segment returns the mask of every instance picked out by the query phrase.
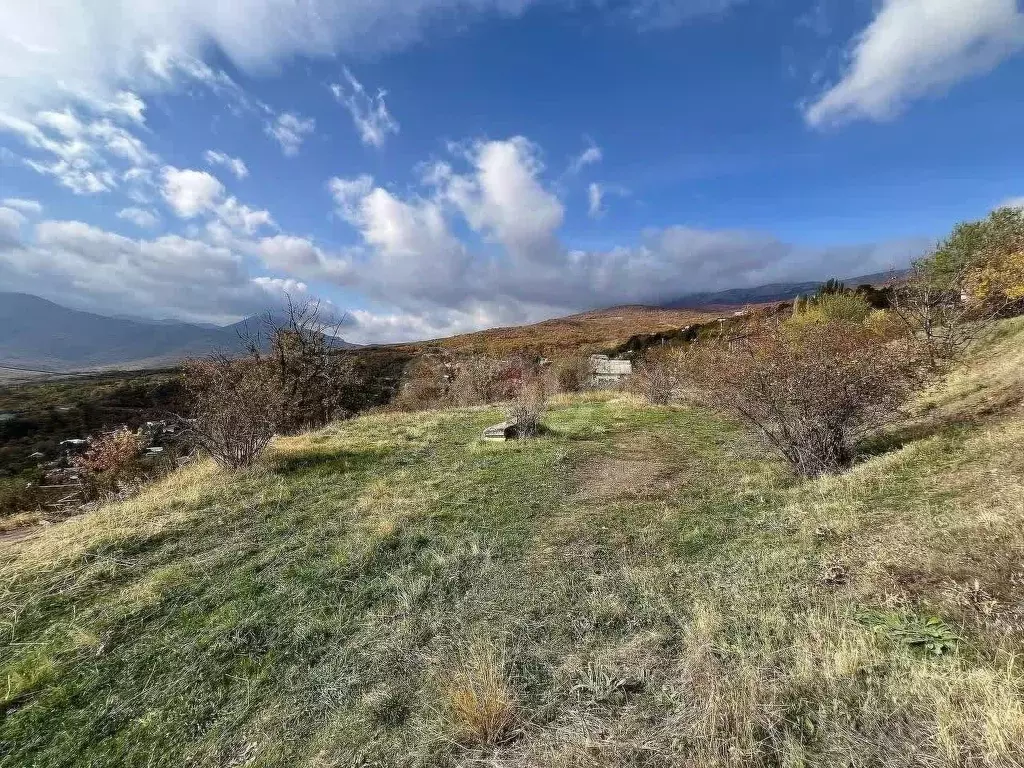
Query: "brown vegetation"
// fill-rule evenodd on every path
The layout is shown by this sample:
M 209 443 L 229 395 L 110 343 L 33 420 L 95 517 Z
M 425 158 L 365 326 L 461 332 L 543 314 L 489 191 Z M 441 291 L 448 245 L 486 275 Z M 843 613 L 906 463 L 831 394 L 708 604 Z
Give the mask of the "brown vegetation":
M 853 460 L 855 443 L 870 431 L 891 422 L 918 379 L 919 361 L 915 347 L 906 336 L 893 338 L 881 335 L 863 324 L 834 320 L 820 323 L 782 324 L 755 327 L 739 337 L 696 345 L 685 354 L 684 371 L 696 400 L 721 411 L 734 412 L 750 424 L 803 476 L 816 476 L 849 466 Z
M 192 442 L 226 468 L 237 469 L 251 466 L 268 446 L 275 430 L 275 423 L 280 411 L 280 394 L 261 362 L 247 358 L 236 360 L 224 357 L 191 361 L 184 366 L 183 379 L 193 402 L 192 415 L 187 435 Z
M 115 472 L 122 471 L 134 463 L 142 451 L 143 443 L 139 435 L 125 427 L 104 434 L 92 442 L 87 451 L 73 460 L 74 466 L 92 473 Z

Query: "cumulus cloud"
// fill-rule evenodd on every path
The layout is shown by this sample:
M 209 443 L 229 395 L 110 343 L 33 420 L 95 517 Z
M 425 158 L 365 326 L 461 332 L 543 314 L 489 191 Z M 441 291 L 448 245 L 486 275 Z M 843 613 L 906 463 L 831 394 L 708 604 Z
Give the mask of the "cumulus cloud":
M 43 209 L 42 204 L 35 200 L 18 198 L 5 198 L 0 203 L 3 206 L 14 209 L 24 214 L 37 215 L 41 213 Z
M 852 276 L 902 267 L 925 251 L 929 242 L 915 239 L 890 243 L 824 248 L 787 243 L 764 233 L 675 227 L 647 232 L 636 242 L 604 250 L 575 250 L 559 237 L 564 207 L 544 178 L 538 149 L 522 137 L 479 143 L 457 148 L 452 163 L 434 163 L 425 175 L 423 191 L 402 197 L 375 184 L 370 176 L 332 180 L 328 185 L 342 218 L 357 230 L 361 243 L 343 253 L 325 253 L 309 241 L 268 242 L 263 257 L 267 265 L 284 272 L 354 287 L 401 310 L 361 318 L 362 325 L 394 338 L 404 332 L 413 336 L 423 329 L 409 318 L 429 315 L 432 332 L 443 326 L 455 329 L 531 321 L 588 308 L 628 303 L 659 303 L 691 293 L 783 281 Z
M 154 210 L 135 207 L 127 207 L 122 209 L 116 214 L 119 219 L 128 221 L 140 228 L 147 229 L 155 228 L 160 222 L 160 218 Z
M 212 150 L 207 150 L 204 155 L 204 159 L 208 165 L 217 165 L 225 167 L 234 174 L 236 178 L 243 179 L 247 177 L 249 172 L 247 165 L 241 158 L 233 157 L 221 152 Z
M 400 129 L 398 122 L 391 115 L 385 102 L 386 91 L 378 90 L 373 96 L 369 95 L 364 87 L 346 67 L 343 72 L 347 84 L 332 84 L 330 88 L 335 98 L 348 110 L 363 143 L 378 148 L 383 146 L 389 134 L 397 135 Z
M 53 299 L 109 312 L 111 308 L 144 315 L 165 312 L 184 319 L 226 323 L 280 302 L 285 292 L 297 293 L 305 290 L 305 284 L 291 278 L 251 277 L 242 257 L 229 249 L 193 239 L 170 235 L 149 239 L 130 239 L 78 221 L 43 221 L 36 227 L 34 243 L 23 242 L 0 250 L 0 276 L 6 286 L 38 293 Z
M 270 268 L 286 273 L 303 275 L 315 279 L 322 279 L 341 284 L 348 282 L 353 271 L 351 262 L 346 258 L 327 254 L 323 250 L 308 239 L 289 235 L 276 235 L 271 237 L 264 238 L 259 242 L 257 250 L 264 263 Z
M 437 187 L 439 197 L 457 209 L 473 229 L 488 239 L 499 243 L 512 253 L 526 257 L 543 257 L 551 244 L 554 233 L 563 221 L 564 208 L 558 197 L 541 183 L 540 176 L 544 169 L 537 146 L 524 137 L 518 136 L 502 141 L 477 142 L 465 151 L 464 158 L 473 166 L 470 173 L 455 173 L 447 164 L 438 164 L 430 172 L 429 181 Z
M 311 118 L 302 118 L 294 113 L 281 113 L 264 125 L 267 135 L 275 139 L 280 145 L 284 154 L 289 157 L 297 155 L 300 147 L 308 134 L 312 133 L 315 128 L 315 121 Z
M 4 249 L 20 244 L 21 240 L 21 228 L 25 221 L 25 216 L 19 211 L 9 207 L 0 207 L 0 252 Z
M 223 184 L 214 176 L 206 172 L 192 169 L 181 169 L 171 166 L 165 166 L 161 172 L 161 194 L 164 200 L 177 216 L 187 219 L 193 218 L 202 213 L 212 210 L 225 191 Z
M 1024 48 L 1024 15 L 1017 0 L 883 0 L 875 19 L 853 40 L 849 67 L 839 81 L 806 109 L 805 118 L 814 126 L 864 119 L 881 120 L 895 116 L 912 100 L 941 91 L 967 78 L 989 71 L 1002 61 Z

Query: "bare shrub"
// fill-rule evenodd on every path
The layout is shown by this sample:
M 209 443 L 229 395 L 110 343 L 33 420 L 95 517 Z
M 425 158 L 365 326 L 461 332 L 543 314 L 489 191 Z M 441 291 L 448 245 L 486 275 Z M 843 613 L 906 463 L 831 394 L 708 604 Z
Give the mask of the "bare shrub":
M 221 356 L 210 359 L 189 361 L 184 365 L 184 383 L 193 403 L 192 419 L 188 422 L 187 437 L 224 467 L 238 469 L 252 466 L 270 443 L 275 431 L 275 421 L 281 411 L 277 381 L 269 374 L 265 362 L 251 358 L 236 359 Z
M 505 658 L 495 649 L 489 646 L 484 648 L 474 648 L 449 675 L 443 694 L 444 712 L 454 741 L 469 745 L 493 745 L 503 743 L 511 737 L 518 720 L 518 704 L 507 674 Z
M 502 361 L 482 356 L 472 356 L 462 361 L 457 367 L 451 388 L 451 395 L 453 404 L 461 406 L 481 405 L 501 399 L 500 392 L 503 387 L 502 377 L 505 372 Z
M 122 428 L 106 433 L 93 441 L 85 453 L 74 458 L 73 463 L 76 467 L 94 474 L 123 472 L 135 464 L 143 449 L 143 444 L 140 436 L 126 427 Z
M 283 315 L 268 314 L 261 320 L 261 327 L 243 333 L 249 358 L 260 365 L 277 392 L 277 412 L 273 420 L 277 430 L 284 433 L 292 433 L 321 426 L 346 415 L 343 384 L 352 372 L 336 353 L 339 349 L 338 334 L 343 320 L 332 320 L 323 314 L 319 302 L 310 301 L 294 303 L 289 296 Z
M 989 301 L 979 302 L 970 300 L 969 286 L 974 272 L 969 264 L 937 273 L 933 257 L 915 263 L 905 284 L 895 291 L 891 301 L 891 313 L 920 343 L 931 371 L 939 372 L 964 360 L 966 354 L 991 328 L 1002 315 L 1005 305 L 1001 302 Z
M 392 404 L 400 410 L 415 411 L 437 407 L 448 400 L 450 388 L 450 378 L 448 367 L 439 360 L 428 357 L 420 357 L 407 367 L 402 385 Z
M 672 353 L 660 351 L 651 351 L 634 366 L 634 372 L 629 381 L 629 390 L 644 398 L 650 405 L 667 405 L 672 401 L 678 376 L 675 366 L 675 359 Z
M 542 378 L 537 377 L 528 381 L 522 386 L 520 391 L 506 409 L 506 415 L 508 420 L 517 424 L 517 433 L 519 437 L 527 438 L 536 436 L 541 431 L 546 402 L 546 395 Z
M 572 393 L 583 391 L 589 387 L 592 373 L 592 369 L 588 356 L 573 356 L 556 361 L 552 366 L 553 376 L 559 392 Z
M 859 323 L 827 322 L 805 325 L 772 324 L 755 328 L 740 338 L 722 339 L 693 346 L 684 359 L 684 372 L 698 399 L 717 409 L 737 414 L 749 423 L 803 476 L 815 476 L 848 467 L 853 460 L 855 443 L 869 431 L 892 421 L 908 394 L 920 380 L 918 349 L 907 336 L 884 336 Z

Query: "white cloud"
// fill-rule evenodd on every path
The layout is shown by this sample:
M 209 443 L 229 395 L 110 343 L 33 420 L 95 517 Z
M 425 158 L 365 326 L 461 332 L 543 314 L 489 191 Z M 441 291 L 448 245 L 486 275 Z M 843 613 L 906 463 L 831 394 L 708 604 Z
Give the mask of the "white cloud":
M 179 169 L 172 166 L 165 166 L 161 173 L 161 194 L 168 206 L 181 218 L 190 219 L 202 213 L 212 210 L 225 191 L 223 186 L 217 178 L 207 172 L 190 169 Z
M 1003 201 L 997 208 L 1004 208 L 1008 207 L 1013 208 L 1019 208 L 1024 209 L 1024 197 L 1016 197 Z
M 251 236 L 264 227 L 277 227 L 275 222 L 269 211 L 261 209 L 255 209 L 241 203 L 234 197 L 230 197 L 214 207 L 214 211 L 217 221 L 228 227 L 232 231 Z
M 277 235 L 260 240 L 258 247 L 258 252 L 263 261 L 269 268 L 288 273 L 302 275 L 315 279 L 324 279 L 345 285 L 353 271 L 351 262 L 346 258 L 329 255 L 308 239 L 286 235 Z
M 87 94 L 95 99 L 111 101 L 126 87 L 136 92 L 165 86 L 186 64 L 196 71 L 204 52 L 218 49 L 235 65 L 247 72 L 264 71 L 297 56 L 329 56 L 337 53 L 387 49 L 402 46 L 416 39 L 427 24 L 457 11 L 461 22 L 483 12 L 517 16 L 533 0 L 405 0 L 396 3 L 379 0 L 303 0 L 254 0 L 234 4 L 204 0 L 177 0 L 158 4 L 117 0 L 50 0 L 44 3 L 10 1 L 0 4 L 0 105 L 0 109 L 26 114 L 64 100 L 68 93 Z
M 94 114 L 84 117 L 68 106 L 61 110 L 45 110 L 26 118 L 0 112 L 0 131 L 18 136 L 33 154 L 23 161 L 30 168 L 41 174 L 53 176 L 58 183 L 77 194 L 95 194 L 113 189 L 117 186 L 117 165 L 128 164 L 136 168 L 143 168 L 156 162 L 157 158 L 139 138 L 107 117 L 98 117 Z M 90 109 L 118 113 L 105 104 L 92 104 Z M 119 114 L 126 119 L 131 119 L 131 115 Z
M 301 145 L 308 134 L 312 133 L 315 127 L 315 121 L 311 118 L 305 119 L 293 113 L 282 113 L 272 120 L 267 122 L 265 126 L 266 134 L 277 140 L 286 156 L 293 156 L 297 154 Z
M 569 174 L 577 174 L 587 166 L 601 162 L 603 155 L 601 148 L 592 142 L 590 142 L 589 146 L 579 155 L 570 162 L 568 170 Z
M 154 210 L 135 207 L 128 207 L 122 209 L 116 214 L 119 219 L 129 221 L 140 228 L 147 229 L 155 228 L 160 222 L 160 218 Z
M 336 99 L 348 110 L 363 143 L 379 148 L 383 146 L 389 134 L 397 135 L 400 129 L 399 125 L 389 112 L 385 102 L 386 91 L 379 89 L 373 97 L 367 93 L 364 87 L 346 67 L 343 72 L 348 85 L 332 84 L 330 88 Z
M 0 207 L 0 251 L 17 245 L 21 243 L 21 228 L 26 220 L 24 215 L 19 211 L 9 207 Z
M 473 229 L 518 254 L 541 255 L 563 220 L 564 208 L 556 195 L 545 188 L 538 178 L 543 169 L 538 147 L 524 137 L 518 136 L 502 141 L 478 142 L 466 151 L 465 157 L 473 166 L 472 174 L 455 174 L 445 165 L 434 166 L 430 180 L 439 187 L 441 197 L 459 210 Z
M 599 218 L 604 214 L 603 201 L 604 194 L 600 184 L 594 182 L 589 185 L 588 190 L 588 215 L 592 218 Z
M 362 245 L 340 254 L 327 254 L 306 240 L 268 243 L 262 255 L 268 266 L 307 279 L 328 280 L 357 289 L 400 310 L 358 316 L 362 327 L 389 339 L 439 334 L 441 326 L 456 331 L 496 324 L 533 321 L 587 308 L 628 303 L 660 303 L 694 292 L 753 286 L 773 282 L 855 275 L 901 267 L 928 249 L 928 240 L 911 240 L 873 245 L 814 248 L 791 245 L 764 233 L 675 227 L 647 232 L 639 241 L 604 250 L 573 250 L 558 238 L 564 208 L 545 180 L 536 147 L 521 137 L 455 147 L 456 165 L 435 162 L 423 177 L 427 193 L 401 197 L 376 185 L 369 176 L 332 180 L 329 185 L 343 219 L 357 229 Z M 468 229 L 483 242 L 460 238 L 454 233 Z M 599 193 L 627 194 L 626 189 L 598 186 Z M 427 325 L 417 325 L 413 317 L 431 317 Z
M 243 179 L 247 177 L 249 172 L 245 163 L 242 159 L 230 156 L 222 152 L 211 150 L 207 150 L 204 155 L 205 162 L 210 165 L 220 165 L 227 168 L 239 179 Z
M 1024 15 L 1017 0 L 883 0 L 876 18 L 853 40 L 850 65 L 840 81 L 806 109 L 805 118 L 815 126 L 864 118 L 882 120 L 897 115 L 911 100 L 942 91 L 967 78 L 989 71 L 1002 61 L 1024 48 Z
M 183 319 L 226 323 L 281 302 L 285 292 L 295 293 L 306 290 L 304 284 L 294 279 L 269 276 L 252 277 L 239 253 L 197 240 L 175 236 L 164 236 L 153 239 L 131 239 L 76 221 L 42 221 L 36 228 L 35 242 L 0 251 L 0 279 L 14 290 L 26 290 L 60 301 L 109 313 L 111 309 L 148 316 L 172 315 Z
M 350 179 L 345 179 L 338 177 L 331 178 L 328 182 L 327 187 L 335 201 L 339 214 L 347 221 L 352 222 L 357 219 L 359 213 L 358 208 L 364 198 L 372 191 L 374 183 L 373 177 L 366 174 Z
M 8 208 L 12 208 L 25 214 L 36 215 L 40 214 L 43 209 L 42 204 L 35 200 L 16 198 L 5 198 L 0 203 Z

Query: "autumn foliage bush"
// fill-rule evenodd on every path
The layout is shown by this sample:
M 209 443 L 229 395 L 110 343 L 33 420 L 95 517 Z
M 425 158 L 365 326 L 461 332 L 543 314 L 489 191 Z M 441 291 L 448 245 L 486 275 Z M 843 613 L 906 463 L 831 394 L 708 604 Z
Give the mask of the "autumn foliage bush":
M 123 472 L 134 464 L 143 450 L 143 442 L 139 435 L 125 427 L 103 434 L 94 440 L 84 454 L 75 457 L 73 464 L 78 468 L 94 474 Z

